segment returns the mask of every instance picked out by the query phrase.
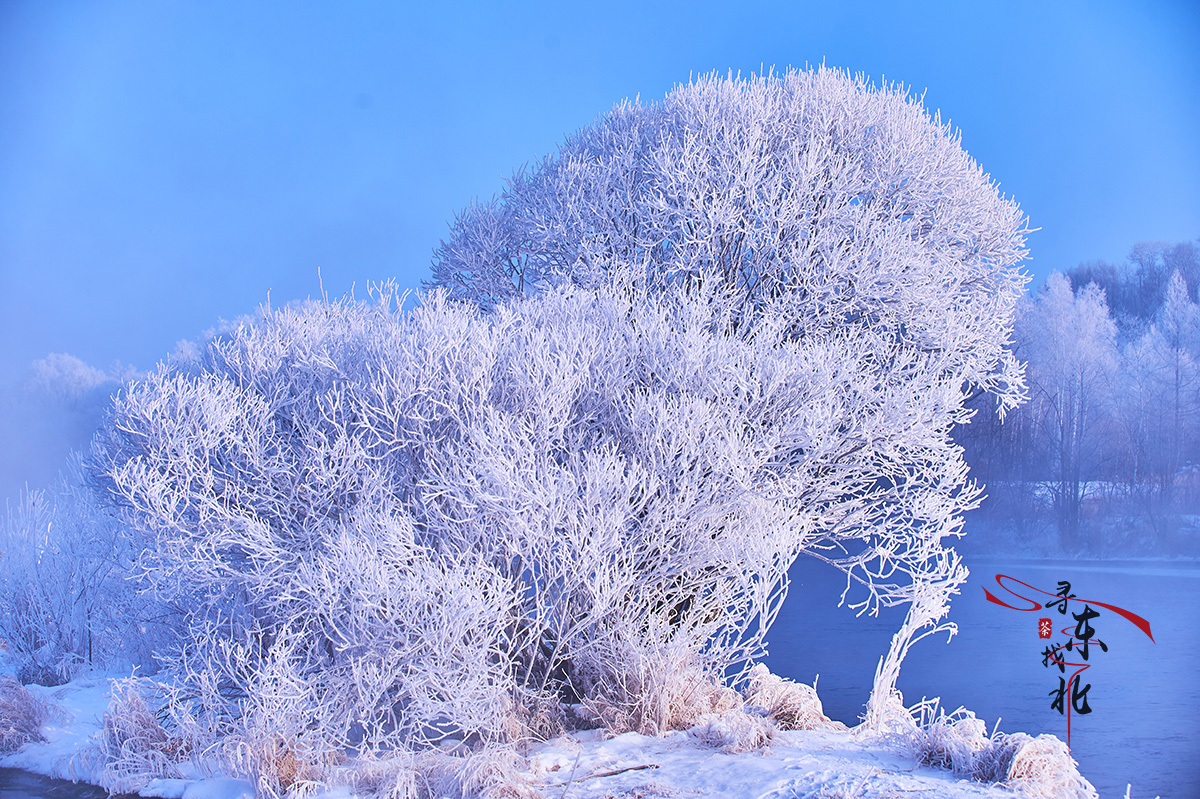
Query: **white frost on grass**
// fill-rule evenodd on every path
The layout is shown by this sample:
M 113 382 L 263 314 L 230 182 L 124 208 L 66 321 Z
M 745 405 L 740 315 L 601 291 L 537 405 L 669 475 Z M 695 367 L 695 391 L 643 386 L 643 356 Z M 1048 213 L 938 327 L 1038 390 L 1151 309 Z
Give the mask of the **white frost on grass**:
M 45 741 L 28 744 L 16 751 L 0 758 L 0 767 L 16 768 L 59 779 L 98 783 L 103 764 L 90 762 L 85 753 L 101 733 L 104 715 L 112 696 L 112 679 L 93 675 L 78 678 L 68 684 L 52 687 L 30 685 L 26 687 L 35 698 L 45 702 L 51 710 L 41 731 Z M 255 792 L 250 782 L 227 778 L 207 778 L 197 769 L 186 774 L 184 778 L 151 780 L 140 792 L 142 796 L 166 799 L 253 799 Z
M 16 768 L 61 779 L 85 779 L 90 775 L 77 773 L 78 762 L 77 755 L 100 728 L 101 720 L 108 705 L 110 687 L 108 679 L 82 677 L 68 684 L 54 687 L 31 685 L 26 687 L 34 697 L 46 703 L 52 710 L 42 728 L 43 742 L 30 743 L 0 760 L 0 766 Z
M 707 797 L 711 799 L 880 799 L 917 794 L 955 799 L 1033 795 L 959 778 L 949 771 L 923 766 L 877 737 L 829 727 L 810 730 L 772 730 L 765 747 L 740 752 L 713 738 L 711 718 L 694 728 L 655 737 L 629 732 L 606 739 L 600 730 L 573 733 L 530 748 L 525 757 L 516 758 L 515 776 L 536 795 L 552 799 L 652 799 L 656 797 Z M 0 760 L 0 764 L 60 778 L 96 781 L 101 767 L 79 756 L 101 733 L 103 715 L 110 699 L 110 680 L 92 677 L 54 688 L 29 687 L 33 695 L 59 708 L 43 728 L 44 742 L 30 744 Z M 183 766 L 184 779 L 155 779 L 141 788 L 140 795 L 168 799 L 249 799 L 255 795 L 250 782 L 227 777 L 206 777 L 200 768 Z M 349 799 L 360 795 L 350 788 L 328 788 L 325 799 Z

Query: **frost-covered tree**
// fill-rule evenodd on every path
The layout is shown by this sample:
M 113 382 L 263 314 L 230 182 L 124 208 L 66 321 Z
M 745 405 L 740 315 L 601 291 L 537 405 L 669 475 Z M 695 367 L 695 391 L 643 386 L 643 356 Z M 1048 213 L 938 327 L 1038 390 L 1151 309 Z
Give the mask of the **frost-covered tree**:
M 564 142 L 557 154 L 515 174 L 499 198 L 466 209 L 435 257 L 433 283 L 485 308 L 546 287 L 620 285 L 642 301 L 678 292 L 702 295 L 713 333 L 748 338 L 767 334 L 802 358 L 839 362 L 844 374 L 813 406 L 780 406 L 771 412 L 808 418 L 820 408 L 827 422 L 820 437 L 802 427 L 772 443 L 773 472 L 790 487 L 751 481 L 745 488 L 768 502 L 794 502 L 798 515 L 813 514 L 811 538 L 798 548 L 831 561 L 870 588 L 871 602 L 911 603 L 911 613 L 879 670 L 869 716 L 877 721 L 892 696 L 899 662 L 913 639 L 936 624 L 965 571 L 941 540 L 960 531 L 960 515 L 977 497 L 949 431 L 969 418 L 962 401 L 976 392 L 991 394 L 1000 413 L 1018 403 L 1023 391 L 1021 371 L 1010 351 L 1011 320 L 1024 280 L 1015 267 L 1023 255 L 1024 217 L 961 148 L 957 135 L 896 87 L 874 88 L 859 78 L 824 69 L 744 79 L 707 77 L 677 88 L 656 104 L 625 103 Z
M 1167 462 L 1165 470 L 1170 476 L 1162 482 L 1169 495 L 1178 470 L 1183 463 L 1183 453 L 1188 451 L 1197 412 L 1196 388 L 1200 375 L 1197 371 L 1195 357 L 1200 347 L 1200 307 L 1190 299 L 1187 285 L 1182 273 L 1176 270 L 1168 281 L 1165 299 L 1159 314 L 1156 332 L 1161 336 L 1164 347 L 1160 348 L 1166 356 L 1164 366 L 1167 379 L 1167 394 L 1169 398 L 1171 442 L 1165 453 Z
M 960 431 L 973 474 L 990 480 L 989 514 L 998 522 L 1016 521 L 1020 529 L 1035 532 L 1044 521 L 1063 525 L 1061 543 L 1074 550 L 1080 543 L 1097 552 L 1154 548 L 1174 554 L 1195 546 L 1186 532 L 1186 518 L 1197 506 L 1196 464 L 1200 458 L 1200 320 L 1194 298 L 1198 269 L 1196 243 L 1140 242 L 1122 264 L 1087 263 L 1065 272 L 1073 291 L 1057 276 L 1030 301 L 1030 313 L 1017 324 L 1017 356 L 1029 363 L 1034 398 L 1001 425 L 989 419 Z M 1063 384 L 1069 359 L 1076 359 L 1090 392 L 1083 424 L 1066 425 L 1077 405 Z M 1080 326 L 1079 311 L 1085 293 L 1107 302 L 1110 323 L 1093 313 L 1098 327 Z M 1107 343 L 1086 353 L 1098 330 L 1105 339 L 1114 328 L 1119 357 Z M 1089 483 L 1079 541 L 1070 534 Z M 1062 464 L 1079 466 L 1080 481 L 1063 479 Z M 1041 490 L 1050 483 L 1057 487 L 1052 497 Z
M 786 593 L 788 566 L 802 554 L 830 561 L 863 586 L 862 609 L 907 603 L 911 610 L 878 671 L 868 720 L 879 726 L 897 707 L 896 676 L 909 645 L 939 625 L 967 570 L 945 540 L 961 533 L 962 513 L 979 498 L 950 430 L 969 419 L 966 398 L 985 394 L 1001 412 L 1018 402 L 1024 385 L 1008 339 L 1020 290 L 1023 218 L 962 150 L 955 136 L 902 93 L 824 70 L 748 81 L 703 79 L 648 107 L 626 104 L 567 142 L 559 156 L 514 179 L 507 195 L 460 217 L 434 272 L 445 286 L 405 313 L 387 288 L 373 304 L 349 299 L 271 310 L 223 329 L 130 387 L 116 402 L 93 452 L 97 479 L 143 538 L 142 566 L 157 595 L 179 608 L 183 642 L 168 663 L 176 725 L 240 741 L 265 773 L 280 761 L 316 769 L 353 751 L 360 756 L 430 744 L 448 735 L 490 742 L 552 733 L 575 720 L 653 732 L 686 725 L 729 700 L 726 684 L 746 678 Z
M 73 455 L 66 473 L 48 490 L 27 489 L 7 503 L 0 521 L 0 639 L 21 680 L 51 685 L 66 681 L 81 667 L 151 666 L 150 649 L 144 646 L 147 618 L 157 614 L 129 581 L 133 553 L 113 513 L 99 504 L 94 495 L 84 487 L 78 455 Z
M 1126 431 L 1124 445 L 1113 453 L 1122 459 L 1122 475 L 1134 494 L 1149 502 L 1153 499 L 1171 500 L 1179 470 L 1195 445 L 1197 416 L 1200 409 L 1197 387 L 1200 376 L 1196 361 L 1200 339 L 1200 312 L 1190 299 L 1182 275 L 1176 271 L 1167 284 L 1164 302 L 1156 315 L 1156 321 L 1140 336 L 1125 346 L 1116 406 L 1122 429 Z
M 1035 298 L 1029 302 L 1017 325 L 1028 355 L 1029 378 L 1033 391 L 1031 410 L 1046 446 L 1056 513 L 1065 548 L 1077 547 L 1079 516 L 1087 480 L 1096 479 L 1105 439 L 1101 416 L 1108 406 L 1112 380 L 1117 369 L 1116 328 L 1109 314 L 1103 291 L 1091 283 L 1075 293 L 1068 277 L 1055 272 Z
M 1188 288 L 1189 297 L 1195 298 L 1200 275 L 1200 242 L 1188 241 L 1173 243 L 1158 241 L 1142 241 L 1132 246 L 1124 263 L 1116 264 L 1101 262 L 1084 263 L 1065 272 L 1074 286 L 1085 286 L 1093 281 L 1105 292 L 1109 307 L 1125 342 L 1133 340 L 1155 319 L 1165 301 L 1168 286 L 1173 274 L 1178 272 Z
M 834 359 L 798 358 L 766 334 L 756 341 L 710 334 L 707 309 L 693 297 L 632 307 L 628 297 L 565 290 L 500 307 L 491 315 L 435 297 L 411 314 L 350 301 L 274 312 L 242 323 L 127 391 L 117 402 L 95 452 L 101 480 L 145 537 L 143 565 L 157 595 L 181 609 L 182 647 L 168 661 L 182 726 L 205 730 L 199 740 L 241 735 L 249 747 L 273 740 L 303 762 L 322 763 L 346 749 L 380 753 L 463 734 L 494 742 L 555 731 L 568 722 L 562 702 L 583 702 L 585 718 L 614 727 L 656 731 L 683 724 L 714 707 L 723 674 L 747 671 L 781 602 L 786 569 L 813 521 L 788 501 L 772 502 L 747 487 L 775 482 L 774 442 L 800 422 L 774 407 L 811 406 L 805 429 L 818 436 L 833 420 L 818 400 L 841 382 L 845 367 Z

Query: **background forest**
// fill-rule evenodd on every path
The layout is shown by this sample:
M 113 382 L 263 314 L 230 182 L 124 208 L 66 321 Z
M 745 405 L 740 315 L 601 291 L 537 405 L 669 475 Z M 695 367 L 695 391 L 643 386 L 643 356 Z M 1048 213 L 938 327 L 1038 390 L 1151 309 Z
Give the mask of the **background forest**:
M 982 413 L 958 432 L 974 477 L 985 485 L 989 497 L 971 519 L 967 548 L 1108 557 L 1199 554 L 1196 515 L 1200 497 L 1200 315 L 1197 304 L 1200 258 L 1197 240 L 1179 243 L 1143 242 L 1133 246 L 1125 263 L 1090 262 L 1051 276 L 1025 299 L 1015 327 L 1016 356 L 1026 362 L 1030 401 L 1000 421 L 994 414 Z

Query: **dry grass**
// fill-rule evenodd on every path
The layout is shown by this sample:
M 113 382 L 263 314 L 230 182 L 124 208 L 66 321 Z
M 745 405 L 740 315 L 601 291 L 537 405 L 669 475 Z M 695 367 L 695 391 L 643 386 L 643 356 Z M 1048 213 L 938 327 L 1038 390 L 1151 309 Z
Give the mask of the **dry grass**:
M 556 696 L 529 692 L 514 709 L 515 718 L 509 738 L 516 739 L 523 734 L 535 740 L 542 741 L 550 740 L 574 727 L 568 708 L 560 702 Z
M 777 676 L 769 672 L 766 665 L 759 663 L 750 671 L 750 681 L 745 693 L 746 703 L 765 709 L 770 719 L 783 730 L 846 729 L 845 725 L 830 719 L 824 715 L 822 705 L 814 687 Z
M 361 760 L 327 769 L 324 778 L 329 784 L 348 786 L 358 797 L 381 799 L 543 799 L 543 795 L 535 788 L 522 758 L 511 749 L 504 747 L 495 747 L 477 753 L 451 754 L 434 749 L 417 753 L 406 751 L 384 760 Z M 287 795 L 293 797 L 323 794 L 325 787 L 322 783 L 314 782 L 293 784 Z
M 105 713 L 96 748 L 101 767 L 98 777 L 99 783 L 111 793 L 136 793 L 152 778 L 180 778 L 177 763 L 188 755 L 190 748 L 187 742 L 168 733 L 139 690 L 137 683 L 132 680 L 114 682 L 109 706 Z
M 8 753 L 16 751 L 27 743 L 45 740 L 40 729 L 46 720 L 49 710 L 45 702 L 34 696 L 12 676 L 2 675 L 0 679 L 0 753 Z
M 293 742 L 276 736 L 269 736 L 256 750 L 254 758 L 260 781 L 266 779 L 278 795 L 286 795 L 293 787 L 303 783 L 318 782 L 322 776 L 321 771 L 298 751 Z
M 1006 772 L 1004 784 L 1013 789 L 1022 792 L 1032 799 L 1096 799 L 1097 793 L 1093 786 L 1082 777 L 1065 743 L 1052 735 L 1040 735 L 1035 738 L 1022 734 L 1004 736 L 1001 746 L 1013 753 Z
M 922 703 L 913 709 L 909 728 L 902 733 L 894 733 L 890 736 L 919 763 L 945 769 L 959 776 L 982 782 L 1000 784 L 1033 799 L 1096 799 L 1097 792 L 1081 775 L 1065 744 L 1053 735 L 1030 736 L 1022 733 L 1006 734 L 996 732 L 988 736 L 984 722 L 962 707 L 947 715 L 934 700 Z
M 466 759 L 456 777 L 463 797 L 480 797 L 484 799 L 541 799 L 542 795 L 534 786 L 526 771 L 524 759 L 509 749 L 499 747 L 477 753 Z
M 609 733 L 614 735 L 629 731 L 656 736 L 671 730 L 686 730 L 696 725 L 701 718 L 713 714 L 721 715 L 742 708 L 743 700 L 736 691 L 719 685 L 701 669 L 691 665 L 686 658 L 665 657 L 652 664 L 642 664 L 637 672 L 621 675 L 620 680 L 612 679 L 597 683 L 583 703 L 587 713 Z
M 688 730 L 689 738 L 703 745 L 718 748 L 727 753 L 734 753 L 758 750 L 767 745 L 774 739 L 776 729 L 770 720 L 748 714 L 740 708 L 720 714 L 706 714 L 699 719 L 697 724 Z
M 907 745 L 910 755 L 920 764 L 948 770 L 959 776 L 972 777 L 977 773 L 977 762 L 981 757 L 988 756 L 993 747 L 993 740 L 988 736 L 985 723 L 971 712 L 961 707 L 949 714 L 942 711 L 936 700 L 917 706 L 916 726 L 910 733 Z

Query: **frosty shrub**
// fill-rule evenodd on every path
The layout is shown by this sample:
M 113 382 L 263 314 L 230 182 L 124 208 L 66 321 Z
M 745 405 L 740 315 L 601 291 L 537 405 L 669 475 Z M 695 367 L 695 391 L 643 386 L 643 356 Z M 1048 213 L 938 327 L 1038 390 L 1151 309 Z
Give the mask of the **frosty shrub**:
M 81 765 L 95 766 L 95 780 L 112 794 L 135 793 L 144 788 L 148 780 L 155 778 L 178 778 L 182 776 L 178 768 L 179 761 L 188 753 L 186 744 L 179 738 L 168 733 L 143 695 L 142 689 L 148 687 L 139 680 L 114 681 L 110 702 L 102 720 L 102 727 L 90 750 L 82 752 Z
M 1033 737 L 1019 733 L 1001 738 L 997 743 L 997 747 L 1009 761 L 1004 776 L 1005 785 L 1033 799 L 1096 799 L 1098 794 L 1093 786 L 1079 773 L 1078 765 L 1071 756 L 1066 744 L 1054 736 L 1045 734 Z
M 70 679 L 77 667 L 148 663 L 150 656 L 144 623 L 149 615 L 147 602 L 128 581 L 131 564 L 131 541 L 125 537 L 114 514 L 100 504 L 85 484 L 77 456 L 52 490 L 24 490 L 0 520 L 0 634 L 22 682 L 56 685 Z
M 823 712 L 823 708 L 814 686 L 798 683 L 772 674 L 764 664 L 758 664 L 750 671 L 750 678 L 745 692 L 747 704 L 763 709 L 771 720 L 783 730 L 846 729 L 841 723 L 830 720 Z
M 795 419 L 770 417 L 771 406 L 802 407 L 840 371 L 836 364 L 797 357 L 771 337 L 712 336 L 705 301 L 693 297 L 631 306 L 629 297 L 566 289 L 510 304 L 488 316 L 435 295 L 408 315 L 393 307 L 389 294 L 376 304 L 347 301 L 270 311 L 210 341 L 195 361 L 171 363 L 118 399 L 95 453 L 110 490 L 152 542 L 141 561 L 157 593 L 184 609 L 185 644 L 167 663 L 219 734 L 268 728 L 314 764 L 346 748 L 387 750 L 452 735 L 497 742 L 565 722 L 530 718 L 581 700 L 615 725 L 649 732 L 685 725 L 720 702 L 719 676 L 750 667 L 781 601 L 786 569 L 806 537 L 793 505 L 746 490 L 754 471 L 771 470 L 772 441 Z M 236 720 L 222 719 L 222 697 L 237 703 Z
M 209 341 L 194 361 L 178 361 L 132 387 L 116 402 L 97 444 L 98 479 L 124 504 L 129 520 L 149 541 L 140 563 L 155 594 L 179 609 L 180 647 L 165 656 L 167 715 L 207 746 L 218 741 L 260 778 L 260 787 L 279 793 L 293 777 L 309 779 L 350 748 L 361 753 L 397 749 L 454 734 L 491 742 L 519 735 L 511 647 L 516 627 L 517 583 L 496 565 L 507 553 L 455 549 L 445 530 L 419 522 L 428 492 L 425 462 L 453 443 L 455 425 L 478 416 L 488 395 L 479 391 L 480 370 L 489 365 L 488 329 L 467 313 L 436 302 L 422 313 L 403 318 L 387 298 L 380 306 L 344 302 L 269 313 Z M 399 413 L 403 423 L 390 425 L 383 413 Z
M 988 736 L 985 723 L 969 711 L 961 707 L 948 715 L 936 700 L 927 700 L 913 707 L 911 722 L 895 725 L 889 736 L 891 742 L 920 764 L 948 770 L 958 776 L 988 783 L 999 783 L 1029 797 L 1039 799 L 1095 799 L 1096 791 L 1082 776 L 1065 743 L 1052 735 L 1031 736 L 1021 733 L 1007 734 L 996 731 Z
M 16 751 L 27 743 L 46 740 L 41 731 L 43 723 L 47 720 L 48 710 L 47 705 L 28 691 L 20 682 L 10 675 L 0 675 L 0 755 Z
M 788 380 L 767 403 L 748 399 L 746 425 L 730 424 L 725 435 L 753 444 L 749 450 L 721 452 L 738 475 L 735 489 L 783 518 L 783 552 L 803 552 L 831 562 L 868 589 L 862 608 L 909 603 L 911 611 L 878 669 L 867 721 L 879 728 L 892 708 L 899 666 L 912 642 L 937 630 L 966 571 L 944 540 L 961 534 L 961 516 L 979 497 L 949 431 L 970 417 L 963 400 L 989 394 L 1001 414 L 1022 400 L 1024 378 L 1011 350 L 1012 317 L 1025 280 L 1016 267 L 1023 255 L 1025 218 L 962 149 L 958 135 L 897 87 L 879 87 L 825 68 L 748 79 L 704 77 L 647 106 L 628 101 L 566 140 L 555 155 L 515 174 L 499 198 L 465 210 L 436 255 L 433 283 L 488 310 L 513 297 L 560 285 L 624 287 L 642 302 L 677 292 L 704 297 L 703 323 L 717 339 L 763 340 L 804 365 L 787 375 L 754 374 L 754 380 Z M 649 388 L 671 385 L 653 370 L 643 376 Z M 733 378 L 727 385 L 735 403 L 747 398 Z M 709 370 L 730 369 L 730 361 L 714 360 Z

